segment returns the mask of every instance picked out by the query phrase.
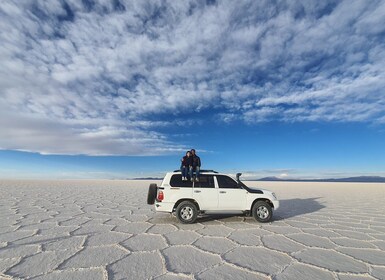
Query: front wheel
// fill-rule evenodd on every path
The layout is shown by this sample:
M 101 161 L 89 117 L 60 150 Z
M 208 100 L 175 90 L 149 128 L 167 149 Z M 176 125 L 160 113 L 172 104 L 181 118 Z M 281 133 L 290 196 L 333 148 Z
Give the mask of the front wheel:
M 187 201 L 183 201 L 177 206 L 176 211 L 176 216 L 179 221 L 186 224 L 194 223 L 198 215 L 198 211 L 197 207 L 193 202 Z
M 259 222 L 265 223 L 270 221 L 272 218 L 272 207 L 267 202 L 263 201 L 257 201 L 254 205 L 252 209 L 252 214 L 255 219 Z

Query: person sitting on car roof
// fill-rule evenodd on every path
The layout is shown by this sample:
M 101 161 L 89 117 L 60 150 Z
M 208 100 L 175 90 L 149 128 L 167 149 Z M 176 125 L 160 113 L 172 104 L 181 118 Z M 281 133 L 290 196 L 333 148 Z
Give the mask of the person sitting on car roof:
M 201 162 L 200 158 L 196 153 L 195 149 L 193 149 L 191 150 L 192 158 L 192 165 L 190 168 L 190 177 L 192 182 L 193 180 L 193 171 L 195 171 L 195 180 L 198 181 L 199 181 L 200 172 Z
M 189 172 L 190 168 L 192 165 L 192 156 L 190 151 L 187 151 L 185 156 L 181 159 L 181 167 L 180 167 L 182 175 L 182 181 L 187 181 L 187 176 Z

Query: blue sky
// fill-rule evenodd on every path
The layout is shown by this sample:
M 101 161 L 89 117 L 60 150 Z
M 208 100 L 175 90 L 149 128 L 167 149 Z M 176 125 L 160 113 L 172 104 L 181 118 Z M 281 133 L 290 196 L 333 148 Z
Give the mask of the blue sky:
M 0 142 L 0 178 L 123 178 L 161 176 L 166 171 L 179 168 L 179 159 L 187 149 L 195 148 L 202 159 L 203 167 L 230 173 L 241 171 L 249 178 L 269 176 L 314 178 L 362 175 L 385 175 L 385 1 L 164 1 L 84 0 L 32 1 L 8 1 L 0 7 Z

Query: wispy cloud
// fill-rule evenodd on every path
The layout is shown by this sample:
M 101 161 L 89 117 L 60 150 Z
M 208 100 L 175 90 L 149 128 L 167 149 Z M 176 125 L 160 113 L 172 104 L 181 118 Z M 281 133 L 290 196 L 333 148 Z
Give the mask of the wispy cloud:
M 258 1 L 209 1 L 103 1 L 31 1 L 25 1 L 8 1 L 0 6 L 0 60 L 0 101 L 1 117 L 0 148 L 64 154 L 122 154 L 129 155 L 166 153 L 186 149 L 181 145 L 174 145 L 159 128 L 199 123 L 202 118 L 231 122 L 237 120 L 252 123 L 275 120 L 289 122 L 317 121 L 346 122 L 385 122 L 385 102 L 385 47 L 383 43 L 385 35 L 385 1 L 279 1 L 275 4 Z M 181 122 L 186 114 L 189 120 Z

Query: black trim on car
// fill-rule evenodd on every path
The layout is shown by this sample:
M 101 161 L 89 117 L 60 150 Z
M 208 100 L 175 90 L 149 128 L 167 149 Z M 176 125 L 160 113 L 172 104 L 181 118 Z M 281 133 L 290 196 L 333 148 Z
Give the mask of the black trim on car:
M 254 193 L 263 194 L 263 191 L 258 189 L 252 189 L 243 184 L 241 186 L 250 193 Z

